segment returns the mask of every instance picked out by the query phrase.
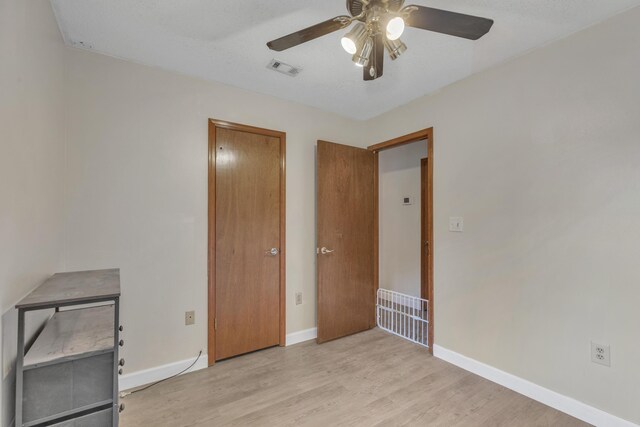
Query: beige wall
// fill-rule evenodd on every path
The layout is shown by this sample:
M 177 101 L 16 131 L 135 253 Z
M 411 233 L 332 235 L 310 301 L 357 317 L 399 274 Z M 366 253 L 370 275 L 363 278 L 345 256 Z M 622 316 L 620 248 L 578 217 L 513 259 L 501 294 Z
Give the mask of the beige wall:
M 640 423 L 640 341 L 637 336 L 640 325 L 640 272 L 638 268 L 640 223 L 640 7 L 632 11 L 535 52 L 461 82 L 376 119 L 370 123 L 379 141 L 434 125 L 435 271 L 435 343 L 632 421 Z M 608 368 L 590 363 L 590 340 L 611 345 L 612 366 Z M 464 233 L 448 233 L 448 216 L 464 216 Z
M 420 297 L 421 285 L 421 225 L 421 159 L 427 157 L 427 145 L 424 140 L 392 149 L 379 152 L 379 253 L 380 287 L 410 295 Z M 411 197 L 413 205 L 404 205 L 403 201 L 404 196 Z
M 94 54 L 66 49 L 67 82 L 62 85 L 61 43 L 47 2 L 1 0 L 0 112 L 2 145 L 0 195 L 2 203 L 0 252 L 3 312 L 47 275 L 63 266 L 70 270 L 121 266 L 123 287 L 122 317 L 126 328 L 124 355 L 130 372 L 192 357 L 206 348 L 206 314 L 207 118 L 211 117 L 286 131 L 288 139 L 287 310 L 288 333 L 315 326 L 314 145 L 317 138 L 363 146 L 433 125 L 435 129 L 435 254 L 436 343 L 627 419 L 640 423 L 637 388 L 640 379 L 640 341 L 634 338 L 639 324 L 640 272 L 636 267 L 640 229 L 640 88 L 636 75 L 640 65 L 640 8 L 367 122 L 358 123 L 307 107 Z M 612 345 L 611 369 L 589 362 L 589 340 Z M 465 232 L 448 233 L 448 216 L 464 216 Z M 196 309 L 196 326 L 183 326 L 184 311 Z M 302 290 L 305 304 L 293 305 L 293 294 Z M 3 321 L 3 331 L 14 331 L 14 327 Z M 63 227 L 67 248 L 61 253 Z
M 126 327 L 124 354 L 130 372 L 196 356 L 199 350 L 207 351 L 207 118 L 214 118 L 287 132 L 287 333 L 315 327 L 315 207 L 314 146 L 318 138 L 352 145 L 362 143 L 354 122 L 311 108 L 219 84 L 201 81 L 95 54 L 69 49 L 67 55 L 68 77 L 68 112 L 67 231 L 68 249 L 66 254 L 69 270 L 118 266 L 122 269 L 122 320 Z M 196 309 L 196 325 L 184 327 L 184 313 Z M 294 305 L 294 293 L 303 292 L 303 305 Z
M 62 268 L 63 225 L 64 109 L 64 47 L 49 2 L 29 0 L 0 0 L 0 316 L 2 371 L 2 409 L 1 426 L 7 426 L 13 417 L 13 387 L 15 375 L 13 370 L 16 342 L 16 313 L 11 307 L 52 272 Z

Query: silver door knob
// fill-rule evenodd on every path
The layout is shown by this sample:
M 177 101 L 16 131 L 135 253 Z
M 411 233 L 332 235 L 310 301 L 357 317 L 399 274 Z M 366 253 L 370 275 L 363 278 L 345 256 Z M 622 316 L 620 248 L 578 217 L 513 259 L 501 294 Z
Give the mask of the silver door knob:
M 334 250 L 327 249 L 326 247 L 322 247 L 320 250 L 320 253 L 324 255 L 334 252 Z
M 278 255 L 279 251 L 277 248 L 271 248 L 271 249 L 266 251 L 266 254 L 269 255 L 274 256 Z

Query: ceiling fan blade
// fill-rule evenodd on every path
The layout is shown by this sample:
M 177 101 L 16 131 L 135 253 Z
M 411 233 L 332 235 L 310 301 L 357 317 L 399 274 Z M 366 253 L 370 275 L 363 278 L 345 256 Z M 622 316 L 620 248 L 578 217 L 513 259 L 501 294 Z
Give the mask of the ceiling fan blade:
M 271 50 L 282 51 L 325 35 L 346 27 L 351 24 L 352 19 L 348 16 L 342 15 L 301 30 L 274 40 L 268 42 L 267 45 Z
M 375 80 L 383 75 L 384 49 L 384 42 L 382 34 L 378 34 L 374 39 L 374 44 L 369 62 L 367 66 L 363 67 L 363 80 L 368 81 Z M 374 71 L 372 75 L 371 71 L 372 66 Z
M 411 5 L 404 8 L 403 10 L 411 10 L 406 21 L 408 26 L 473 40 L 477 40 L 488 32 L 493 25 L 494 21 L 490 19 L 467 15 L 444 10 L 415 5 Z

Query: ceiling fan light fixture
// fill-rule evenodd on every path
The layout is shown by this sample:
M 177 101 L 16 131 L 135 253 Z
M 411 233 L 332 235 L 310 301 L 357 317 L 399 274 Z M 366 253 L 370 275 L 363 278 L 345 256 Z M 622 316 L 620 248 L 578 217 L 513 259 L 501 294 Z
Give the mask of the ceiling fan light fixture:
M 340 15 L 267 42 L 267 48 L 280 52 L 338 31 L 347 32 L 341 39 L 341 44 L 344 50 L 351 55 L 354 63 L 362 69 L 362 78 L 366 81 L 374 80 L 383 76 L 384 49 L 388 51 L 393 61 L 406 52 L 407 47 L 400 39 L 406 27 L 428 31 L 471 40 L 477 40 L 489 32 L 495 22 L 491 19 L 475 16 L 419 5 L 404 5 L 405 0 L 346 0 L 348 15 Z
M 405 43 L 398 39 L 399 40 L 385 40 L 384 43 L 385 46 L 391 59 L 394 60 L 403 54 L 407 49 L 407 47 Z
M 359 46 L 361 46 L 366 36 L 366 30 L 365 25 L 361 23 L 357 23 L 346 35 L 341 38 L 341 43 L 344 50 L 349 54 L 354 55 L 357 51 Z
M 389 20 L 386 26 L 386 38 L 392 41 L 397 40 L 403 34 L 405 27 L 405 23 L 403 17 L 397 16 Z
M 359 50 L 354 54 L 352 59 L 356 66 L 363 67 L 367 65 L 372 52 L 373 46 L 373 39 L 370 37 L 368 37 Z

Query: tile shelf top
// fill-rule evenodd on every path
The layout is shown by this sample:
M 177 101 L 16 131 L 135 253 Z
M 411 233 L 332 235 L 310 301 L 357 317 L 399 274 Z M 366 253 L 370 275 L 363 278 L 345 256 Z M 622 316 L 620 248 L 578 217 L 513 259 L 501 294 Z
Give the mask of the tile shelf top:
M 49 307 L 54 307 L 58 305 L 77 304 L 87 303 L 120 297 L 120 269 L 107 269 L 99 270 L 59 273 L 55 274 L 15 305 L 19 309 L 33 309 Z

